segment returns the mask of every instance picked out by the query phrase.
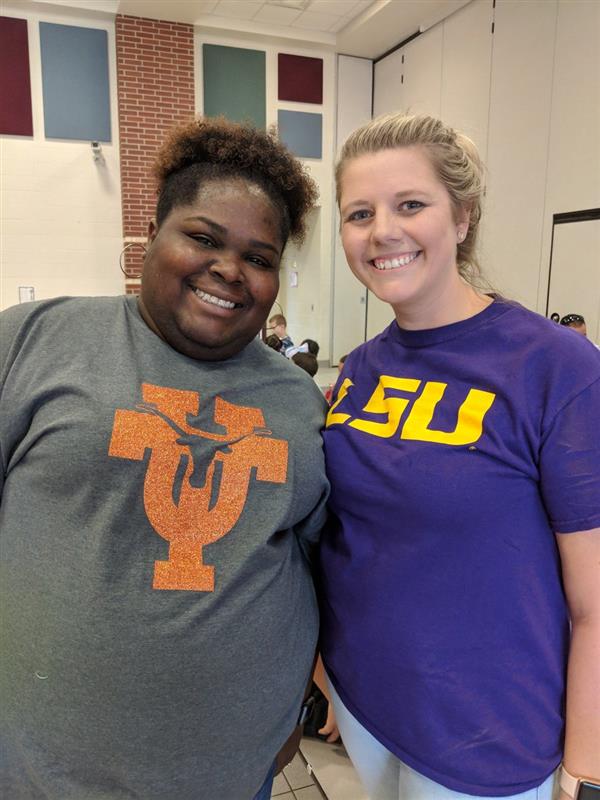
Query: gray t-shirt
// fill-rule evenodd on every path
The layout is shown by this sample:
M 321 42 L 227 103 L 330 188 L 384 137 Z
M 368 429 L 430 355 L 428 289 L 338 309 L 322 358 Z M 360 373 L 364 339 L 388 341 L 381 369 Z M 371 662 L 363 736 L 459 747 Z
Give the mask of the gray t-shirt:
M 198 362 L 175 351 L 147 328 L 131 298 L 66 298 L 18 306 L 0 314 L 0 450 L 3 486 L 0 515 L 1 710 L 0 796 L 18 800 L 249 800 L 260 787 L 275 755 L 295 725 L 316 645 L 318 614 L 307 557 L 324 521 L 327 486 L 319 432 L 325 405 L 316 385 L 304 372 L 256 340 L 224 362 Z

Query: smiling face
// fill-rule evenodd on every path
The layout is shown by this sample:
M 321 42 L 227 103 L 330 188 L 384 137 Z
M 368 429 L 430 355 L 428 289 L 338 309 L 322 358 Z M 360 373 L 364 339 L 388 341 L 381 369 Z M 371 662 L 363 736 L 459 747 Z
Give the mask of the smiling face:
M 383 150 L 358 156 L 347 163 L 341 177 L 340 205 L 342 242 L 348 263 L 356 277 L 379 298 L 392 305 L 398 322 L 405 328 L 424 328 L 447 324 L 470 315 L 475 292 L 460 279 L 456 262 L 457 244 L 466 236 L 469 214 L 463 209 L 455 210 L 445 186 L 439 180 L 424 149 L 416 146 Z
M 279 267 L 284 244 L 281 240 L 281 214 L 262 188 L 244 179 L 222 179 L 203 183 L 193 204 L 174 207 L 158 228 L 151 222 L 149 232 L 149 247 L 144 265 L 139 306 L 141 315 L 150 328 L 176 350 L 198 360 L 224 360 L 241 351 L 260 331 L 277 296 L 279 285 Z

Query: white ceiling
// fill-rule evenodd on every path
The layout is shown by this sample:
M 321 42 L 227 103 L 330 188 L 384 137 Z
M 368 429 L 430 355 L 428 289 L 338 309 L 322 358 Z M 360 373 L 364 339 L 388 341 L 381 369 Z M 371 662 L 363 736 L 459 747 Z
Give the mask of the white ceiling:
M 36 0 L 51 5 L 76 7 L 88 11 L 115 13 L 188 23 L 212 31 L 227 31 L 254 36 L 272 36 L 293 40 L 303 44 L 316 44 L 330 48 L 340 53 L 374 59 L 420 30 L 426 30 L 472 0 Z

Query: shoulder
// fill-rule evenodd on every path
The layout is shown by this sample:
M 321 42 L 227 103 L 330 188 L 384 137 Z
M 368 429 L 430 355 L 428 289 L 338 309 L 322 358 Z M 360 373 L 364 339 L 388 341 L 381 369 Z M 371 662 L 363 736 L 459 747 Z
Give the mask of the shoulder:
M 300 405 L 308 400 L 316 402 L 319 406 L 326 404 L 322 393 L 313 378 L 291 360 L 270 348 L 258 340 L 254 340 L 243 351 L 245 367 L 264 376 L 264 380 L 279 386 L 278 390 L 281 394 L 279 401 L 289 406 L 296 403 Z
M 589 340 L 565 326 L 559 325 L 535 312 L 525 308 L 516 302 L 498 301 L 502 303 L 507 313 L 496 319 L 496 328 L 501 327 L 501 333 L 497 331 L 503 342 L 516 353 L 525 356 L 534 364 L 544 364 L 553 372 L 568 371 L 589 372 L 590 378 L 600 377 L 600 350 Z
M 79 336 L 88 335 L 99 337 L 103 334 L 101 326 L 111 326 L 116 312 L 125 306 L 125 297 L 61 297 L 13 306 L 0 313 L 0 353 L 3 363 L 11 350 L 20 349 L 24 342 L 31 339 L 39 353 L 45 340 L 51 340 L 55 346 L 70 337 L 71 341 L 80 343 Z
M 600 380 L 600 351 L 588 340 L 579 334 L 513 302 L 497 300 L 504 306 L 504 313 L 498 316 L 487 326 L 481 329 L 476 345 L 510 392 L 518 392 L 521 397 L 528 398 L 527 406 L 531 412 L 541 412 L 543 430 L 565 408 L 576 398 L 583 395 Z
M 0 325 L 5 329 L 14 329 L 41 319 L 65 319 L 70 317 L 92 315 L 104 315 L 109 308 L 123 306 L 126 298 L 122 296 L 110 297 L 70 297 L 64 296 L 55 298 L 16 305 L 8 308 L 0 313 Z
M 393 322 L 379 334 L 365 342 L 359 345 L 347 355 L 342 372 L 345 377 L 364 369 L 373 362 L 379 362 L 393 344 L 393 327 L 397 324 Z

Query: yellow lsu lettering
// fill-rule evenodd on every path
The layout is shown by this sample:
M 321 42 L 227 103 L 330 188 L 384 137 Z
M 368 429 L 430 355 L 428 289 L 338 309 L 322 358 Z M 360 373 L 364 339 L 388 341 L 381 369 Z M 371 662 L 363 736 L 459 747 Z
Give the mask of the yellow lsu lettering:
M 475 443 L 482 435 L 484 417 L 491 407 L 496 397 L 494 393 L 472 388 L 458 410 L 456 428 L 452 431 L 440 431 L 429 427 L 438 404 L 442 399 L 447 387 L 446 382 L 428 381 L 424 385 L 420 395 L 416 397 L 401 429 L 400 438 L 410 440 L 431 442 L 449 445 L 463 445 Z M 411 402 L 410 398 L 385 396 L 387 388 L 415 394 L 423 382 L 415 379 L 382 375 L 363 411 L 369 413 L 386 415 L 387 419 L 381 423 L 358 418 L 352 419 L 350 414 L 336 411 L 353 385 L 351 379 L 344 379 L 337 397 L 328 414 L 326 427 L 337 424 L 345 424 L 374 436 L 388 438 L 394 436 L 400 426 L 401 417 Z

